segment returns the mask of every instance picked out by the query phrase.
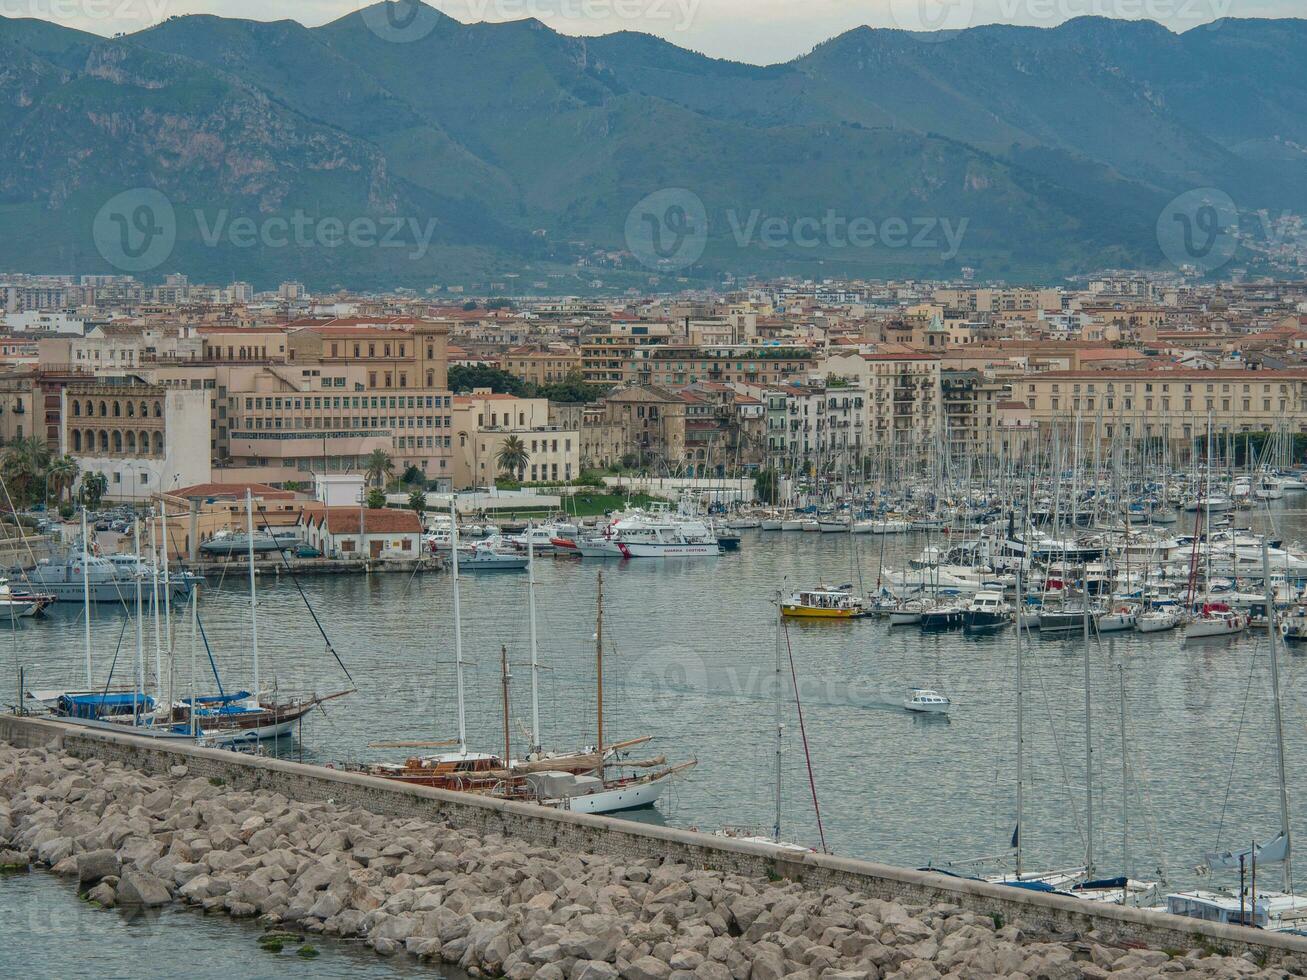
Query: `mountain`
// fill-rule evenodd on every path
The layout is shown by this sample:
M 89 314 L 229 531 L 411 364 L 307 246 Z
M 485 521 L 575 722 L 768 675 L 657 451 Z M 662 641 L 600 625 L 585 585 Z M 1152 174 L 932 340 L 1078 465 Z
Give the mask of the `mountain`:
M 1245 209 L 1307 210 L 1307 20 L 1227 20 L 1177 35 L 1153 23 L 1082 18 L 1052 29 L 989 26 L 937 37 L 860 27 L 787 64 L 761 67 L 709 58 L 643 34 L 565 37 L 534 21 L 465 25 L 423 6 L 406 34 L 395 30 L 414 9 L 382 4 L 313 29 L 298 24 L 184 15 L 130 36 L 106 39 L 33 20 L 0 18 L 0 221 L 14 233 L 0 237 L 0 268 L 34 271 L 187 271 L 202 279 L 245 278 L 267 287 L 282 277 L 357 288 L 488 282 L 514 273 L 573 292 L 595 277 L 615 286 L 646 284 L 651 272 L 705 279 L 727 273 L 948 276 L 969 265 L 990 277 L 1046 279 L 1105 266 L 1156 266 L 1164 261 L 1154 230 L 1169 200 L 1193 188 L 1218 187 Z M 145 253 L 145 232 L 165 243 Z

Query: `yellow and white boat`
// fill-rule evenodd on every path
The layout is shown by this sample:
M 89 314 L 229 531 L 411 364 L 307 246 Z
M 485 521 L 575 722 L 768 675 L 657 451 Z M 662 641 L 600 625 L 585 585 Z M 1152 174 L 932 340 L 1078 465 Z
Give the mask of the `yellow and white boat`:
M 782 604 L 782 613 L 785 617 L 804 618 L 849 619 L 866 615 L 867 611 L 862 599 L 850 592 L 822 588 L 814 590 L 806 590 L 793 593 Z

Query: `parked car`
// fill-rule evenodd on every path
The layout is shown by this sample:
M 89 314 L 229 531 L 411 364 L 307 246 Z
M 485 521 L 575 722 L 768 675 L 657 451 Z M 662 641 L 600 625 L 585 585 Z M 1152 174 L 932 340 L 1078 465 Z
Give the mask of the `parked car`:
M 300 544 L 295 549 L 295 556 L 298 558 L 319 558 L 323 557 L 322 551 L 308 544 Z

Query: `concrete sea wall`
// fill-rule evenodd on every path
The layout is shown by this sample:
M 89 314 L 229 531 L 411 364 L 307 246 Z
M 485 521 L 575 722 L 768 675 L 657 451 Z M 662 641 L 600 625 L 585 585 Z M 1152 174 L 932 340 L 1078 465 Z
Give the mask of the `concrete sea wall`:
M 166 779 L 184 765 L 189 778 L 201 777 L 229 792 L 277 794 L 291 801 L 360 810 L 398 822 L 418 820 L 439 824 L 480 840 L 505 840 L 560 855 L 597 855 L 619 865 L 670 863 L 722 879 L 798 885 L 803 893 L 822 894 L 835 890 L 904 907 L 957 909 L 995 924 L 1019 922 L 1026 928 L 1072 943 L 1085 939 L 1114 947 L 1245 955 L 1249 973 L 1266 964 L 1294 974 L 1307 970 L 1307 939 L 1179 918 L 1143 910 L 1093 906 L 1070 898 L 1033 893 L 853 859 L 781 850 L 770 846 L 609 818 L 557 812 L 528 805 L 397 784 L 357 774 L 191 746 L 156 743 L 128 735 L 89 730 L 41 719 L 0 715 L 0 738 L 18 748 L 45 749 L 79 759 L 111 763 Z

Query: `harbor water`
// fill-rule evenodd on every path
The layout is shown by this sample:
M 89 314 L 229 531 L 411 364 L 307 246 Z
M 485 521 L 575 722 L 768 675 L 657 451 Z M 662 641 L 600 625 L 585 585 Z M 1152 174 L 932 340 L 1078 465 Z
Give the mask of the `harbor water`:
M 599 572 L 604 576 L 604 740 L 656 735 L 647 753 L 699 762 L 658 805 L 627 817 L 708 831 L 745 824 L 770 835 L 775 821 L 776 724 L 772 689 L 778 666 L 775 601 L 778 590 L 847 583 L 870 592 L 881 565 L 900 568 L 927 543 L 921 535 L 881 537 L 745 531 L 741 551 L 710 559 L 614 562 L 539 558 L 536 573 L 540 721 L 544 745 L 566 749 L 594 743 L 596 735 L 595 611 Z M 780 836 L 837 853 L 911 867 L 1004 853 L 1016 825 L 1017 644 L 1014 630 L 976 638 L 862 620 L 788 623 L 780 659 L 785 698 Z M 1269 653 L 1265 631 L 1189 643 L 1177 631 L 1109 634 L 1089 644 L 1094 864 L 1103 876 L 1128 872 L 1179 888 L 1230 880 L 1203 873 L 1204 853 L 1271 840 L 1279 824 Z M 314 764 L 404 758 L 406 751 L 368 748 L 369 741 L 452 739 L 457 731 L 450 575 L 302 578 L 300 585 L 352 680 L 339 667 L 292 581 L 261 575 L 257 613 L 262 686 L 289 694 L 357 687 L 357 693 L 328 704 L 268 751 Z M 1087 834 L 1085 644 L 1079 635 L 1043 639 L 1036 634 L 1024 643 L 1025 815 L 1021 835 L 1028 870 L 1084 864 Z M 463 575 L 461 595 L 469 747 L 486 751 L 503 749 L 501 647 L 511 668 L 509 741 L 520 752 L 532 722 L 526 574 L 497 572 Z M 13 692 L 20 667 L 29 690 L 84 682 L 82 607 L 62 603 L 40 618 L 15 622 L 0 648 Z M 250 607 L 244 568 L 207 582 L 199 605 L 210 652 L 199 646 L 200 690 L 238 690 L 252 684 Z M 1290 808 L 1296 840 L 1307 831 L 1307 656 L 1290 646 L 1281 659 Z M 92 611 L 92 642 L 97 682 L 130 683 L 136 633 L 123 608 L 103 604 Z M 904 695 L 913 687 L 935 687 L 954 701 L 947 717 L 920 717 L 903 710 Z M 190 690 L 191 636 L 184 611 L 174 609 L 177 696 Z M 1298 517 L 1281 515 L 1286 542 L 1297 537 Z M 154 675 L 154 638 L 147 620 L 144 645 Z M 1279 869 L 1266 869 L 1258 881 L 1278 885 Z

